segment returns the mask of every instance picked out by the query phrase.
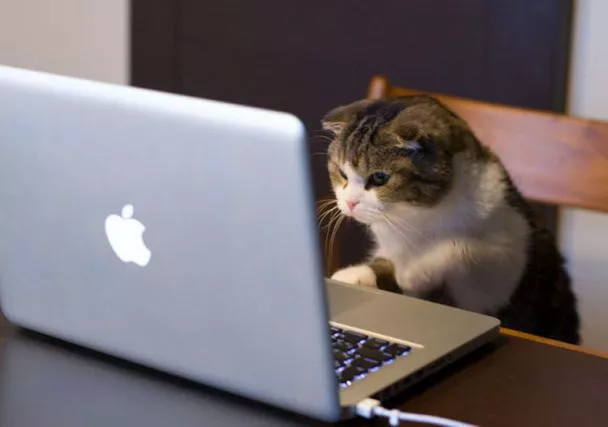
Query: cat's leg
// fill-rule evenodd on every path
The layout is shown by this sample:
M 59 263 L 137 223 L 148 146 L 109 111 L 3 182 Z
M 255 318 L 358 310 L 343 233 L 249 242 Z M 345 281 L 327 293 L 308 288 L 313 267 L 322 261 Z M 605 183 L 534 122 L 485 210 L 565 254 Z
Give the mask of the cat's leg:
M 479 312 L 492 312 L 506 304 L 518 283 L 525 264 L 525 254 L 512 248 L 508 248 L 503 245 L 469 239 L 455 241 L 447 241 L 422 254 L 395 272 L 397 282 L 404 292 L 414 296 L 444 299 L 448 302 L 461 308 Z
M 331 276 L 331 279 L 342 282 L 354 285 L 373 287 L 377 287 L 377 278 L 373 269 L 367 264 L 358 264 L 360 265 L 355 265 L 344 268 L 337 271 Z
M 437 300 L 447 287 L 446 280 L 450 272 L 451 264 L 446 261 L 448 255 L 440 254 L 436 248 L 417 257 L 406 264 L 396 266 L 395 275 L 397 285 L 402 289 L 404 294 L 428 300 Z
M 332 279 L 355 285 L 374 287 L 384 290 L 399 293 L 403 293 L 397 284 L 395 277 L 394 267 L 392 262 L 384 258 L 376 257 L 371 259 L 368 263 L 361 264 L 347 267 L 336 272 L 332 275 Z
M 371 260 L 369 264 L 376 276 L 376 285 L 379 289 L 396 293 L 403 293 L 402 289 L 398 286 L 395 276 L 395 271 L 394 264 L 388 259 L 380 257 L 376 257 Z
M 417 295 L 416 296 L 425 300 L 445 305 L 452 306 L 456 307 L 457 305 L 447 284 L 444 282 L 432 288 L 425 293 Z

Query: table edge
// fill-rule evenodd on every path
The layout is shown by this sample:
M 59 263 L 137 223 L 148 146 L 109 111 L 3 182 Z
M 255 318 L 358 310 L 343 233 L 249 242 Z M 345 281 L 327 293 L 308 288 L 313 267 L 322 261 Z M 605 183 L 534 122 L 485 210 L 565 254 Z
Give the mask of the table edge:
M 507 328 L 501 327 L 500 330 L 503 335 L 509 336 L 536 342 L 543 344 L 561 348 L 603 358 L 608 359 L 608 351 L 604 351 L 587 347 L 580 345 L 575 345 L 530 334 L 514 330 Z

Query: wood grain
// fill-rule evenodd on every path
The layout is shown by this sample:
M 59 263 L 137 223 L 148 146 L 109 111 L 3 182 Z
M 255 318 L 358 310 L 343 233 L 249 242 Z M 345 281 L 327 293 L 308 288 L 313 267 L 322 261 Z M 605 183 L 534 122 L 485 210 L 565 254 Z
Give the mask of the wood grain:
M 608 122 L 583 119 L 542 111 L 512 107 L 439 94 L 429 93 L 442 101 L 467 121 L 482 143 L 492 148 L 501 159 L 526 198 L 539 202 L 608 212 Z M 368 96 L 374 99 L 424 93 L 411 89 L 391 86 L 386 78 L 377 75 L 369 85 Z
M 526 333 L 506 328 L 501 328 L 501 333 L 505 335 L 549 345 L 574 351 L 590 355 L 608 359 L 608 352 L 589 348 L 579 345 L 575 345 L 555 340 L 549 339 Z

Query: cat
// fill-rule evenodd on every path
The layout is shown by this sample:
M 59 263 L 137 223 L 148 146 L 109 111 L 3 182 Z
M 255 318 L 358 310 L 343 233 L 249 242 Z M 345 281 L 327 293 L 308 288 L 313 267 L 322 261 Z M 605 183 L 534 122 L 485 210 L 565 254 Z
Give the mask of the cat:
M 355 285 L 375 287 L 498 317 L 505 327 L 573 344 L 580 344 L 577 301 L 565 263 L 550 232 L 539 225 L 530 206 L 518 190 L 497 155 L 479 141 L 465 121 L 443 103 L 431 96 L 419 95 L 377 100 L 361 100 L 330 110 L 322 120 L 323 129 L 332 133 L 327 152 L 329 177 L 337 206 L 342 215 L 352 218 L 368 229 L 375 243 L 369 258 L 360 264 L 348 266 L 335 272 L 332 279 Z

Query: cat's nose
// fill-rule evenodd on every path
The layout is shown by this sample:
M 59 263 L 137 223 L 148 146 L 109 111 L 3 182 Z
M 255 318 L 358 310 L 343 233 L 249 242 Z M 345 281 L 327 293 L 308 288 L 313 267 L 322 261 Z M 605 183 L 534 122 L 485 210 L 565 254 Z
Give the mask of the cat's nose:
M 353 211 L 355 207 L 359 204 L 359 201 L 350 200 L 345 202 L 349 210 L 352 211 Z

